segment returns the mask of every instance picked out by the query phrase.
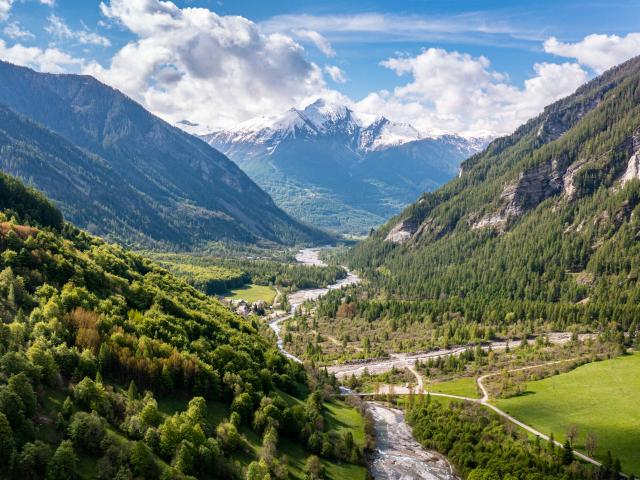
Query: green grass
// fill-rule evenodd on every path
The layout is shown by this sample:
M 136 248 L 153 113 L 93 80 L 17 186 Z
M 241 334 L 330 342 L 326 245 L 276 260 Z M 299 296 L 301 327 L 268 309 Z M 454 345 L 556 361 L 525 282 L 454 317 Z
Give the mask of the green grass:
M 363 447 L 365 442 L 364 421 L 359 412 L 342 401 L 335 400 L 325 404 L 325 412 L 324 416 L 327 430 L 336 430 L 341 436 L 343 431 L 350 430 L 353 435 L 354 441 L 359 447 Z M 322 462 L 325 469 L 326 478 L 334 480 L 366 480 L 366 467 L 347 463 L 330 462 L 323 460 Z
M 469 377 L 463 377 L 442 382 L 427 383 L 426 386 L 427 391 L 463 396 L 473 398 L 479 398 L 475 378 Z
M 304 468 L 309 454 L 299 442 L 295 442 L 289 439 L 283 438 L 279 446 L 279 452 L 287 456 L 290 478 L 297 480 L 303 480 L 305 476 Z M 366 480 L 366 468 L 362 466 L 345 463 L 331 462 L 324 459 L 320 459 L 325 470 L 325 478 L 329 480 Z
M 235 300 L 242 299 L 250 303 L 262 300 L 269 304 L 274 300 L 276 293 L 273 287 L 252 284 L 245 287 L 232 290 L 227 294 L 225 294 L 225 297 Z
M 345 463 L 334 463 L 323 460 L 322 463 L 325 469 L 325 478 L 332 480 L 365 480 L 367 476 L 367 469 L 363 466 Z
M 589 431 L 597 437 L 596 459 L 602 460 L 608 450 L 621 461 L 623 472 L 630 474 L 640 475 L 640 410 L 637 405 L 640 394 L 640 353 L 582 366 L 572 371 L 528 384 L 527 392 L 521 396 L 495 401 L 497 406 L 531 426 L 547 434 L 553 433 L 556 439 L 564 442 L 567 429 L 574 424 L 578 428 L 577 449 L 584 451 L 585 436 Z
M 363 418 L 357 410 L 347 405 L 341 401 L 336 400 L 325 404 L 325 419 L 327 430 L 336 430 L 341 436 L 343 431 L 347 430 L 351 430 L 355 442 L 358 446 L 363 447 L 365 441 L 364 424 Z

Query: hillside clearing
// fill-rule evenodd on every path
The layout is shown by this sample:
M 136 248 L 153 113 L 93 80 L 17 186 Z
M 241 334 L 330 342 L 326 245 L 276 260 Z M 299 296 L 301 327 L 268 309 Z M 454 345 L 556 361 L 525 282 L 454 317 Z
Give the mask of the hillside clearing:
M 233 300 L 238 300 L 242 299 L 251 303 L 261 300 L 269 304 L 272 302 L 275 297 L 276 293 L 273 287 L 252 284 L 250 285 L 232 290 L 225 296 Z

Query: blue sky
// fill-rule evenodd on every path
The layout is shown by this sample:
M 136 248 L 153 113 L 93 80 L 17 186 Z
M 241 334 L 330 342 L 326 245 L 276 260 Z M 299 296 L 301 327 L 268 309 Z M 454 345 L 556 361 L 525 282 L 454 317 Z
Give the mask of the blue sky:
M 158 0 L 104 0 L 0 0 L 0 57 L 44 71 L 90 73 L 130 95 L 167 120 L 189 119 L 207 129 L 229 127 L 254 116 L 275 114 L 292 106 L 302 106 L 316 95 L 347 104 L 366 119 L 379 113 L 430 130 L 474 134 L 507 132 L 551 102 L 608 67 L 640 53 L 640 8 L 637 1 L 540 1 L 534 2 L 484 1 L 339 1 L 189 0 L 162 2 Z

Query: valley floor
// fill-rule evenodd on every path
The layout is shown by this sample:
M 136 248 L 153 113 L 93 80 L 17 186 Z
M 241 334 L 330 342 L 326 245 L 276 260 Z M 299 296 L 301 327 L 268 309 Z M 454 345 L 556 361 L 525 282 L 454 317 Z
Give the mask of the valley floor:
M 638 449 L 640 442 L 640 410 L 637 405 L 640 394 L 640 353 L 585 365 L 570 372 L 529 383 L 523 395 L 495 401 L 498 407 L 529 425 L 547 434 L 553 433 L 557 439 L 563 442 L 570 427 L 577 426 L 576 448 L 584 452 L 586 435 L 590 433 L 595 436 L 597 443 L 595 458 L 603 461 L 608 450 L 621 461 L 623 471 L 640 475 L 640 457 Z

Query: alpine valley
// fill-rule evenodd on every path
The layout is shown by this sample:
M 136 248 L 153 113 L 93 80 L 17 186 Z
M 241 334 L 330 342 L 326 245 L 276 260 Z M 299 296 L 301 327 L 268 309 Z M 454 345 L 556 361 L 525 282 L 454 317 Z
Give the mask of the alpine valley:
M 0 480 L 634 480 L 640 476 L 640 39 L 633 2 L 524 2 L 370 1 L 278 2 L 187 0 L 0 0 Z
M 270 197 L 254 183 L 229 159 L 200 140 L 164 122 L 121 93 L 88 76 L 46 74 L 0 61 L 0 168 L 45 192 L 58 205 L 69 220 L 92 233 L 128 244 L 187 248 L 213 241 L 229 241 L 247 243 L 291 244 L 308 241 L 328 241 L 330 237 L 293 219 L 275 205 Z
M 422 192 L 433 190 L 456 175 L 461 161 L 483 149 L 489 138 L 465 138 L 455 135 L 431 135 L 408 124 L 395 123 L 383 117 L 367 122 L 360 119 L 349 108 L 319 99 L 302 110 L 293 108 L 279 116 L 261 117 L 246 121 L 235 128 L 202 135 L 203 139 L 237 163 L 247 174 L 271 195 L 279 206 L 293 216 L 316 226 L 342 233 L 365 234 L 415 200 Z M 185 129 L 193 129 L 194 125 L 182 124 Z

